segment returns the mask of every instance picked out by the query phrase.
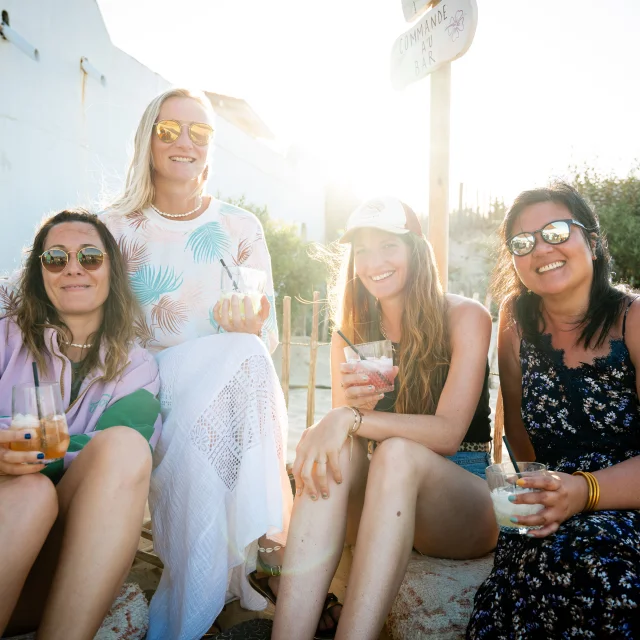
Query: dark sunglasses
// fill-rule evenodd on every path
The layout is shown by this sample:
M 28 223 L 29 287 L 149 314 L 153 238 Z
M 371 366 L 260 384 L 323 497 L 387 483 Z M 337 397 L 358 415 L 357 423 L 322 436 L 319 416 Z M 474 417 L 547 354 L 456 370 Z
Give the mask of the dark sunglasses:
M 75 252 L 66 252 L 61 249 L 51 249 L 44 252 L 39 256 L 43 267 L 48 271 L 54 273 L 60 273 L 65 269 L 69 261 L 71 255 L 75 253 L 78 262 L 86 271 L 94 271 L 100 268 L 104 261 L 106 255 L 103 251 L 96 247 L 86 247 Z
M 553 245 L 561 244 L 565 242 L 569 239 L 571 231 L 571 225 L 575 225 L 587 231 L 587 228 L 581 223 L 572 219 L 565 219 L 551 222 L 546 225 L 542 228 L 531 232 L 523 232 L 515 235 L 508 239 L 506 243 L 507 247 L 511 254 L 521 257 L 526 255 L 532 252 L 536 245 L 536 234 L 540 233 L 541 238 L 547 243 Z
M 183 125 L 188 127 L 188 134 L 193 143 L 199 146 L 206 146 L 210 141 L 214 132 L 213 128 L 209 125 L 205 123 L 192 122 L 187 125 L 174 120 L 163 120 L 154 124 L 155 131 L 159 139 L 163 142 L 168 144 L 174 142 L 180 137 Z

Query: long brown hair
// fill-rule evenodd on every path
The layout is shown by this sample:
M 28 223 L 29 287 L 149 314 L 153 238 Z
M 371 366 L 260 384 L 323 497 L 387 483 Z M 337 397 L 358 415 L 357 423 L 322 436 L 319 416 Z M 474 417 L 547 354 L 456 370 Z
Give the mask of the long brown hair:
M 579 323 L 581 330 L 577 342 L 587 348 L 597 348 L 604 343 L 611 329 L 621 314 L 630 290 L 622 286 L 614 287 L 612 283 L 611 259 L 605 235 L 600 228 L 598 217 L 587 201 L 570 185 L 558 181 L 547 188 L 529 190 L 520 193 L 507 213 L 499 231 L 500 244 L 498 261 L 493 272 L 491 291 L 498 302 L 504 302 L 503 308 L 509 320 L 517 325 L 523 337 L 535 344 L 544 328 L 540 296 L 528 290 L 519 278 L 506 244 L 512 233 L 516 221 L 525 208 L 542 202 L 551 202 L 565 206 L 573 219 L 583 224 L 586 229 L 573 228 L 571 232 L 581 232 L 588 247 L 592 244 L 595 258 L 593 265 L 593 275 L 587 311 Z
M 396 413 L 415 414 L 434 414 L 447 376 L 451 358 L 451 352 L 447 319 L 447 304 L 441 284 L 431 246 L 423 235 L 409 233 L 398 236 L 409 248 L 409 268 L 405 291 L 405 304 L 401 322 L 402 334 L 397 363 L 399 367 L 398 381 L 399 385 L 395 408 Z M 367 290 L 355 272 L 353 247 L 349 245 L 343 253 L 341 269 L 334 279 L 331 295 L 335 323 L 349 339 L 357 343 L 383 339 L 380 327 L 380 311 L 376 300 Z
M 47 370 L 44 353 L 50 349 L 44 340 L 45 329 L 51 328 L 57 332 L 60 346 L 64 353 L 64 342 L 70 341 L 72 335 L 48 297 L 45 289 L 40 258 L 49 232 L 56 225 L 68 222 L 81 222 L 93 226 L 98 233 L 108 256 L 103 267 L 110 269 L 110 290 L 103 309 L 103 320 L 97 332 L 88 338 L 92 344 L 81 366 L 80 375 L 85 376 L 97 367 L 102 367 L 105 380 L 114 379 L 127 364 L 129 348 L 134 338 L 134 324 L 139 308 L 130 288 L 125 263 L 114 237 L 97 216 L 81 209 L 62 211 L 45 220 L 36 235 L 21 275 L 16 308 L 10 313 L 21 330 L 24 343 L 43 373 Z M 105 346 L 105 363 L 100 360 L 100 344 Z

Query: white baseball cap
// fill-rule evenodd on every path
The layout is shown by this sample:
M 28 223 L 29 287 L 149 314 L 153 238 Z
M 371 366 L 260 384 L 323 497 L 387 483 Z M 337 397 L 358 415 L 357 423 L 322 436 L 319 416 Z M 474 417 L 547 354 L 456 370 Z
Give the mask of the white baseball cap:
M 404 204 L 397 198 L 390 196 L 381 196 L 367 201 L 355 209 L 348 219 L 345 232 L 339 240 L 340 243 L 347 243 L 352 241 L 353 235 L 358 229 L 367 228 L 375 228 L 395 234 L 405 234 L 411 232 L 422 235 L 421 225 L 416 215 L 411 208 Z

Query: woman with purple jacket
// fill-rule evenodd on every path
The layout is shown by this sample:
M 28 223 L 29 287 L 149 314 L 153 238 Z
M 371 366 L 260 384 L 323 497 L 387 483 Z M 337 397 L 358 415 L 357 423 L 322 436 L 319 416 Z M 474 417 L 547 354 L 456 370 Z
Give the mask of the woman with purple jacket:
M 92 639 L 115 598 L 129 570 L 136 549 L 150 481 L 151 449 L 159 437 L 158 369 L 153 358 L 133 343 L 133 327 L 137 306 L 129 287 L 125 265 L 113 236 L 97 217 L 81 211 L 62 211 L 45 222 L 37 234 L 23 270 L 17 296 L 3 296 L 10 304 L 0 319 L 0 567 L 0 632 L 10 635 L 38 630 L 38 639 Z M 33 380 L 32 362 L 36 362 L 41 380 L 59 383 L 70 434 L 70 446 L 64 459 L 44 467 L 41 452 L 11 451 L 11 442 L 37 437 L 36 431 L 10 429 L 12 386 Z

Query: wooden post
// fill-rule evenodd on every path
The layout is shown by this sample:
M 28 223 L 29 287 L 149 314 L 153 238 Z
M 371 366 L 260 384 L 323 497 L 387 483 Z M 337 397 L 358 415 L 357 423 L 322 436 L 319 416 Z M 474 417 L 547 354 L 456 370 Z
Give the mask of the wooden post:
M 311 426 L 314 422 L 315 412 L 315 397 L 316 375 L 316 368 L 318 348 L 319 317 L 320 305 L 318 291 L 313 291 L 313 310 L 312 327 L 310 345 L 310 354 L 309 377 L 307 404 L 307 427 Z
M 291 296 L 285 296 L 283 300 L 283 322 L 282 353 L 281 383 L 287 408 L 288 408 L 289 398 L 290 372 L 291 327 Z
M 450 122 L 451 64 L 447 63 L 431 74 L 430 109 L 430 169 L 429 192 L 429 239 L 433 248 L 440 277 L 444 291 L 448 288 L 449 209 Z
M 502 438 L 504 434 L 504 413 L 502 393 L 500 388 L 498 392 L 494 422 L 493 458 L 496 464 L 502 462 L 502 448 L 503 450 Z

